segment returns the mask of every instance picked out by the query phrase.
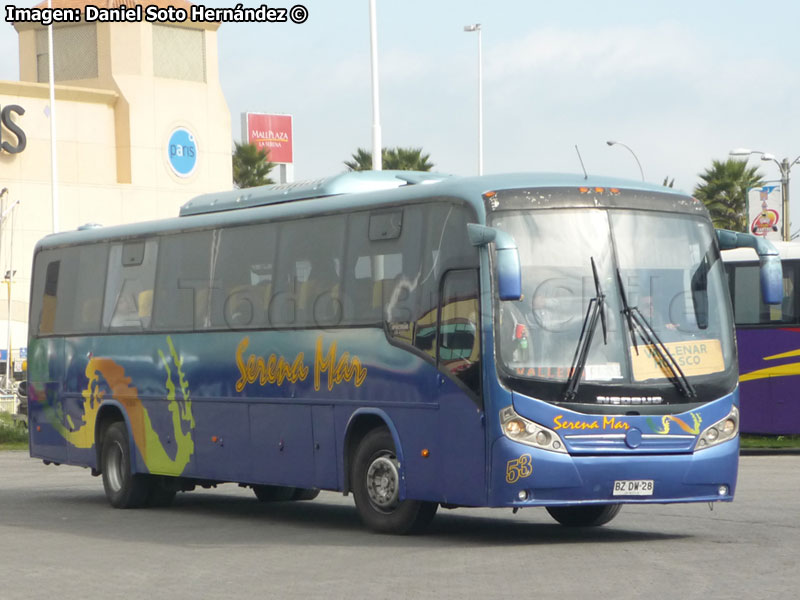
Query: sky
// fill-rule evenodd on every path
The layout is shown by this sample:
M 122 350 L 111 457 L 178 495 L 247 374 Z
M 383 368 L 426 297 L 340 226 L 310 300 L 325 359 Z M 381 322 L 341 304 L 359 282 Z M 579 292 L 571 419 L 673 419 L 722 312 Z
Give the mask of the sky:
M 607 146 L 608 139 L 622 142 L 633 150 L 648 181 L 660 183 L 667 177 L 674 178 L 676 188 L 691 192 L 713 159 L 725 160 L 730 149 L 745 147 L 792 159 L 800 154 L 800 35 L 800 4 L 794 0 L 775 0 L 768 5 L 738 0 L 563 0 L 557 1 L 377 0 L 380 111 L 383 145 L 421 147 L 439 171 L 462 176 L 478 173 L 478 34 L 464 32 L 465 24 L 482 24 L 485 173 L 529 171 L 581 172 L 576 145 L 590 174 L 640 179 L 635 157 L 623 146 Z M 295 179 L 312 179 L 339 173 L 357 147 L 372 148 L 372 105 L 368 0 L 301 0 L 309 12 L 306 23 L 222 24 L 218 34 L 221 84 L 230 110 L 234 140 L 240 140 L 240 114 L 247 111 L 285 113 L 294 115 Z M 12 26 L 0 21 L 0 80 L 18 80 L 17 34 Z M 780 177 L 776 165 L 753 160 L 767 180 Z M 296 0 L 276 0 L 268 6 L 290 8 Z M 800 223 L 800 190 L 796 203 L 794 223 Z M 232 6 L 232 2 L 207 1 L 206 6 Z M 16 6 L 34 6 L 33 0 L 19 0 Z

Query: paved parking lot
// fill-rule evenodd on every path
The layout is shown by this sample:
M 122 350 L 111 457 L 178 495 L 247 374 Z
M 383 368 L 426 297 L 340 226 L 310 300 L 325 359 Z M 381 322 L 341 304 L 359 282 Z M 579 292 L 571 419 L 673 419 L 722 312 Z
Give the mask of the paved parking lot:
M 172 508 L 123 511 L 111 509 L 105 501 L 101 481 L 81 468 L 46 466 L 21 452 L 0 452 L 0 599 L 169 598 L 525 598 L 782 598 L 795 598 L 800 581 L 800 456 L 743 456 L 736 502 L 716 505 L 712 512 L 707 505 L 628 506 L 605 528 L 572 531 L 556 525 L 543 510 L 462 509 L 439 512 L 427 536 L 393 537 L 369 533 L 361 527 L 350 497 L 325 492 L 312 502 L 264 505 L 256 502 L 251 492 L 229 484 L 214 490 L 180 494 Z

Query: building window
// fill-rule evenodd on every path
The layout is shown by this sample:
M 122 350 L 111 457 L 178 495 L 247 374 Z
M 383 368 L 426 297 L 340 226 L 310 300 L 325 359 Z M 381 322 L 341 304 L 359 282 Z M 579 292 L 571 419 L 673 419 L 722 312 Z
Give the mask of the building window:
M 98 78 L 98 59 L 97 32 L 95 23 L 74 25 L 53 28 L 54 64 L 54 71 L 55 81 L 71 81 Z M 37 81 L 41 83 L 49 83 L 49 61 L 47 28 L 36 31 L 37 65 Z
M 154 75 L 158 77 L 201 82 L 206 82 L 205 31 L 180 27 L 161 25 L 153 25 L 153 47 Z

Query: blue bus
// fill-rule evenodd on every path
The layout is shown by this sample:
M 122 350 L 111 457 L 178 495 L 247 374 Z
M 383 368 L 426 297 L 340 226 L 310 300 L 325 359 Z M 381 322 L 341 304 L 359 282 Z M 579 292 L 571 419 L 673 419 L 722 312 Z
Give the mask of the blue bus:
M 404 533 L 423 530 L 439 507 L 544 507 L 562 525 L 599 526 L 614 518 L 622 504 L 729 501 L 735 496 L 738 457 L 738 377 L 734 331 L 720 248 L 757 246 L 768 301 L 780 286 L 780 261 L 769 244 L 743 234 L 714 231 L 703 203 L 664 187 L 578 176 L 525 174 L 464 178 L 425 173 L 387 171 L 349 173 L 322 180 L 204 195 L 187 202 L 175 219 L 121 226 L 86 228 L 45 237 L 35 248 L 31 296 L 28 384 L 31 455 L 50 463 L 80 465 L 101 476 L 109 503 L 118 509 L 170 504 L 177 492 L 230 481 L 252 488 L 259 501 L 312 499 L 321 489 L 352 493 L 362 522 L 378 532 Z

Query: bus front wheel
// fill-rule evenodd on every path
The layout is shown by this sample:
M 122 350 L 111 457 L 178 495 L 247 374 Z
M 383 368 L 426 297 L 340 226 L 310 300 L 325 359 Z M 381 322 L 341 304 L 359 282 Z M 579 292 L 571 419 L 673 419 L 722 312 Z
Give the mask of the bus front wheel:
M 352 460 L 351 480 L 355 503 L 360 516 L 366 526 L 377 532 L 399 534 L 415 533 L 424 530 L 433 518 L 438 507 L 437 503 L 405 499 L 399 500 L 400 469 L 391 432 L 384 428 L 379 428 L 369 432 L 358 445 Z
M 617 515 L 621 508 L 621 504 L 610 504 L 606 505 L 567 506 L 557 507 L 546 507 L 546 509 L 551 516 L 562 525 L 573 527 L 583 527 L 600 526 L 609 522 Z
M 151 491 L 151 483 L 147 475 L 133 473 L 131 467 L 130 445 L 126 427 L 123 422 L 115 422 L 110 425 L 104 435 L 101 454 L 102 476 L 105 493 L 111 505 L 116 508 L 138 508 L 146 505 Z

